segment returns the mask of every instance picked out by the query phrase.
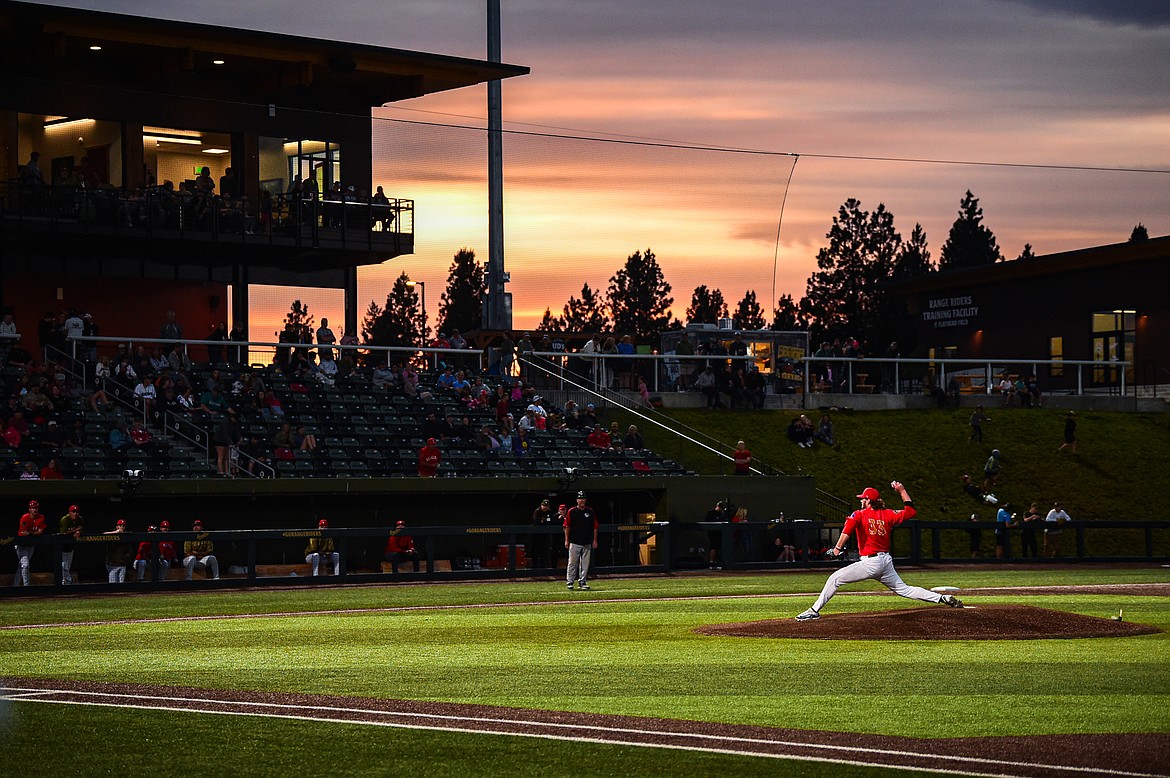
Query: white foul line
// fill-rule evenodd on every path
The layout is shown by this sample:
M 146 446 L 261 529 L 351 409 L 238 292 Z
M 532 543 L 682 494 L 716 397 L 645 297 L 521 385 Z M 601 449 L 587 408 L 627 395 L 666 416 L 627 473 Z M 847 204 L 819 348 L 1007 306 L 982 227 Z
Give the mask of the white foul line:
M 464 716 L 369 709 L 180 697 L 167 697 L 160 702 L 178 702 L 209 706 L 240 706 L 283 710 L 318 711 L 331 714 L 348 713 L 452 722 L 469 722 L 513 726 L 532 726 L 550 729 L 582 730 L 650 737 L 678 737 L 701 741 L 733 742 L 751 745 L 784 746 L 802 749 L 812 748 L 866 754 L 971 763 L 978 765 L 1054 770 L 1059 772 L 1105 774 L 1135 778 L 1166 778 L 1160 774 L 1131 772 L 1097 768 L 1035 763 L 908 751 L 671 731 L 514 719 Z M 0 687 L 0 698 L 22 701 L 148 710 L 159 710 L 366 725 L 475 734 L 492 734 L 557 740 L 671 749 L 862 766 L 895 768 L 913 771 L 942 773 L 993 778 L 1010 778 L 1015 774 L 978 772 L 880 763 L 847 759 L 781 754 L 707 746 L 655 743 L 641 740 L 548 733 L 530 733 L 475 729 L 470 727 L 430 725 L 404 722 L 368 721 L 318 716 L 227 710 L 217 707 L 172 707 L 166 704 L 151 705 L 139 702 L 83 701 L 46 699 L 56 694 L 134 700 L 141 699 L 142 695 L 60 689 L 29 689 Z

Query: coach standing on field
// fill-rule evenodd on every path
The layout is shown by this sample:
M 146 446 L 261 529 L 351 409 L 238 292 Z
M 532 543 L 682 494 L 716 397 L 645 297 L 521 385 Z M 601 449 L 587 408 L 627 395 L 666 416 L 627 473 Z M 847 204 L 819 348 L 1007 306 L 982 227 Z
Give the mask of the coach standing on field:
M 590 565 L 592 550 L 598 548 L 598 522 L 594 511 L 586 506 L 586 493 L 579 490 L 576 499 L 576 506 L 568 511 L 564 523 L 565 546 L 569 553 L 567 569 L 567 589 L 572 590 L 575 579 L 581 590 L 589 590 L 587 578 Z
M 890 538 L 893 527 L 917 515 L 912 502 L 902 482 L 892 481 L 891 488 L 898 492 L 905 506 L 897 511 L 885 508 L 878 491 L 870 486 L 857 495 L 862 507 L 848 518 L 836 543 L 828 552 L 831 557 L 839 556 L 850 536 L 856 534 L 861 560 L 839 570 L 830 576 L 814 605 L 796 617 L 797 621 L 807 621 L 819 618 L 819 612 L 842 584 L 857 582 L 868 579 L 878 580 L 900 596 L 961 608 L 962 603 L 952 595 L 941 595 L 923 588 L 909 586 L 904 583 L 894 568 L 890 550 Z

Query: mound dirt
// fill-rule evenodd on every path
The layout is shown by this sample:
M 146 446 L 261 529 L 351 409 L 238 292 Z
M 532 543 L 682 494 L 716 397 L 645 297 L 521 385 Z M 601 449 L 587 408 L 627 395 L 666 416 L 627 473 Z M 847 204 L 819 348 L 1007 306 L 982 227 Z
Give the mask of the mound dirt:
M 1152 626 L 1022 605 L 981 605 L 955 609 L 936 606 L 918 607 L 876 612 L 823 614 L 818 620 L 798 622 L 791 618 L 702 626 L 695 631 L 703 635 L 824 640 L 1014 640 L 1124 637 L 1160 633 L 1160 629 Z

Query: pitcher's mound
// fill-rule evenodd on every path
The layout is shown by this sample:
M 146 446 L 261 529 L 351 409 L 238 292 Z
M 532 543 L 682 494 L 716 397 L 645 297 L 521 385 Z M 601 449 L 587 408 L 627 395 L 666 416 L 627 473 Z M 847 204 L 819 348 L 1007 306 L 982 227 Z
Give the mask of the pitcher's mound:
M 1160 629 L 1150 626 L 1023 605 L 982 605 L 956 609 L 940 606 L 927 606 L 866 613 L 829 613 L 814 621 L 798 622 L 791 618 L 705 626 L 695 629 L 700 634 L 719 636 L 816 639 L 823 640 L 1010 640 L 1070 638 L 1121 637 L 1159 633 Z

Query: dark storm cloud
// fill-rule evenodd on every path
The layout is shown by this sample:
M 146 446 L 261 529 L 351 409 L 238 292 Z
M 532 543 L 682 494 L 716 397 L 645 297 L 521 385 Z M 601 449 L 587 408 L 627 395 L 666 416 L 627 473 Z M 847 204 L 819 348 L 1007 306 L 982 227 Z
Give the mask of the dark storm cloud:
M 1010 2 L 1031 7 L 1047 13 L 1086 18 L 1112 25 L 1135 25 L 1145 27 L 1159 27 L 1170 26 L 1170 3 L 1165 0 L 1007 0 Z

